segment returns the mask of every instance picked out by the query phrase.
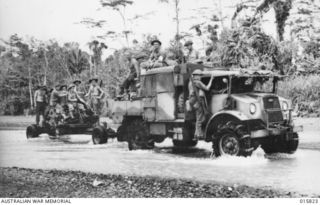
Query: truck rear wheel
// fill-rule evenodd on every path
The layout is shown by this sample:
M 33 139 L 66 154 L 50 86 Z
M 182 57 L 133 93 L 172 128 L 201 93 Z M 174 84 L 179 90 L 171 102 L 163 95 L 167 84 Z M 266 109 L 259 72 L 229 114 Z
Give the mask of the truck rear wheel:
M 27 127 L 26 131 L 26 135 L 27 139 L 34 138 L 38 137 L 40 133 L 40 127 L 36 125 L 31 125 Z
M 146 123 L 141 119 L 133 119 L 129 124 L 127 128 L 128 146 L 129 150 L 146 149 L 150 149 L 154 148 L 154 142 L 152 138 L 150 137 Z
M 265 142 L 261 143 L 261 147 L 267 155 L 268 154 L 279 153 L 283 153 L 292 154 L 297 150 L 299 142 L 299 137 L 297 133 L 293 133 L 293 135 L 291 139 L 286 141 L 285 136 L 277 136 L 267 140 Z
M 107 136 L 105 128 L 101 126 L 98 126 L 94 128 L 92 132 L 92 138 L 93 144 L 102 144 L 107 143 L 108 139 L 108 136 Z
M 213 150 L 215 154 L 215 156 L 229 155 L 234 156 L 250 156 L 252 153 L 254 149 L 251 145 L 251 141 L 250 137 L 251 136 L 246 133 L 243 125 L 241 124 L 237 124 L 231 121 L 230 121 L 223 125 L 222 125 L 218 127 L 218 131 L 214 134 L 213 145 Z
M 126 127 L 123 123 L 117 130 L 117 141 L 120 142 L 125 142 L 127 140 L 126 137 L 126 129 L 125 129 Z

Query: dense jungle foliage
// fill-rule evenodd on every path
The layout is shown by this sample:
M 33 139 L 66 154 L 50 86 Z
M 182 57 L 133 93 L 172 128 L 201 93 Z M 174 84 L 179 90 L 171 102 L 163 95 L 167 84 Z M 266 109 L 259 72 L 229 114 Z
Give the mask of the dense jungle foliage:
M 248 5 L 256 0 L 249 0 L 248 3 L 238 4 L 232 20 L 238 23 L 230 28 L 222 27 L 218 16 L 214 15 L 215 18 L 208 19 L 206 25 L 197 25 L 193 27 L 198 36 L 204 35 L 208 36 L 206 42 L 207 50 L 212 52 L 209 58 L 217 66 L 231 69 L 238 68 L 245 68 L 254 69 L 261 68 L 275 71 L 290 76 L 280 86 L 280 93 L 286 97 L 292 98 L 297 113 L 304 116 L 311 115 L 319 115 L 320 111 L 320 31 L 313 25 L 320 9 L 314 1 L 298 0 L 266 0 L 261 4 L 254 7 L 255 14 L 245 18 L 237 17 L 241 10 L 252 7 Z M 92 76 L 98 75 L 101 80 L 101 85 L 107 94 L 107 98 L 114 97 L 120 85 L 126 77 L 129 71 L 127 67 L 128 63 L 127 58 L 128 54 L 133 55 L 144 52 L 146 56 L 150 52 L 149 42 L 157 36 L 146 35 L 142 42 L 133 41 L 132 46 L 127 46 L 114 51 L 112 55 L 102 60 L 103 53 L 108 47 L 104 42 L 95 40 L 87 44 L 91 51 L 90 54 L 80 49 L 78 44 L 74 42 L 66 43 L 62 45 L 54 40 L 43 42 L 33 38 L 27 40 L 14 33 L 9 39 L 3 41 L 0 47 L 0 91 L 1 95 L 0 106 L 0 113 L 4 113 L 8 104 L 18 98 L 26 109 L 33 107 L 33 94 L 37 85 L 45 85 L 51 87 L 58 83 L 69 83 L 75 79 L 82 79 L 85 91 L 88 86 L 88 79 Z M 178 31 L 173 35 L 169 47 L 162 49 L 167 53 L 171 53 L 176 60 L 180 62 L 183 42 L 190 39 L 190 35 Z M 263 14 L 273 8 L 275 12 L 276 26 L 278 38 L 274 38 L 263 32 L 261 25 Z M 291 26 L 291 41 L 283 39 L 285 25 Z M 289 11 L 293 9 L 293 4 L 298 5 L 304 5 L 293 14 Z M 127 42 L 131 32 L 127 32 L 125 38 Z M 122 0 L 116 0 L 111 2 L 122 2 Z M 123 6 L 121 3 L 115 6 Z

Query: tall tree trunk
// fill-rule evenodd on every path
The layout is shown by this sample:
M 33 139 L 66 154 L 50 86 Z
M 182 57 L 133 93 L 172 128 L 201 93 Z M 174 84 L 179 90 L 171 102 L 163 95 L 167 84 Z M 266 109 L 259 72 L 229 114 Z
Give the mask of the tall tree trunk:
M 222 28 L 224 28 L 224 19 L 222 13 L 222 5 L 221 0 L 219 0 L 219 15 Z
M 30 100 L 30 104 L 33 109 L 34 106 L 33 100 L 32 89 L 32 84 L 31 71 L 29 65 L 28 67 L 28 78 L 29 90 Z
M 47 85 L 47 78 L 48 64 L 48 60 L 46 55 L 46 51 L 44 49 L 44 57 L 45 61 L 44 76 L 44 80 L 43 84 L 46 85 Z
M 175 5 L 176 19 L 176 34 L 178 38 L 180 33 L 179 29 L 179 25 L 180 27 L 179 23 L 180 25 L 179 12 L 179 1 L 181 0 L 175 0 Z
M 127 31 L 126 19 L 123 11 L 122 13 L 119 9 L 118 12 L 120 15 L 123 23 L 124 33 L 126 41 L 126 44 L 128 48 L 129 46 L 129 40 L 128 33 L 126 33 Z
M 90 56 L 89 64 L 90 68 L 89 74 L 90 76 L 89 77 L 91 78 L 93 71 L 94 67 L 93 69 L 94 65 L 92 62 L 93 58 L 94 57 Z

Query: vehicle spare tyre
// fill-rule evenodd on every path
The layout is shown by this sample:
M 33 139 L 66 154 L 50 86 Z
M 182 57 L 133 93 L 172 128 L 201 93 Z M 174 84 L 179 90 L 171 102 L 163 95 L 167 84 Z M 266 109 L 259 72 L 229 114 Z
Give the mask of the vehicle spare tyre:
M 94 128 L 92 132 L 92 138 L 93 144 L 102 144 L 107 143 L 108 139 L 107 132 L 106 134 L 106 130 L 105 128 L 101 126 L 98 126 Z

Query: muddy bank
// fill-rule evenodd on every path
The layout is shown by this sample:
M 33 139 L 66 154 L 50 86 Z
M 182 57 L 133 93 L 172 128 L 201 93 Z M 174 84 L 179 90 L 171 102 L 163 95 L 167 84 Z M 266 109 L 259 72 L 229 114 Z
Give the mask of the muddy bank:
M 208 183 L 204 183 L 187 180 L 168 179 L 155 177 L 141 177 L 133 176 L 93 174 L 75 171 L 42 170 L 18 168 L 0 168 L 0 197 L 64 197 L 68 198 L 77 197 L 115 197 L 119 198 L 130 197 L 186 197 L 197 198 L 202 197 L 209 198 L 232 197 L 297 197 L 302 196 L 295 193 L 266 189 L 255 188 L 247 186 L 229 186 L 220 184 Z M 97 187 L 92 184 L 95 180 Z

